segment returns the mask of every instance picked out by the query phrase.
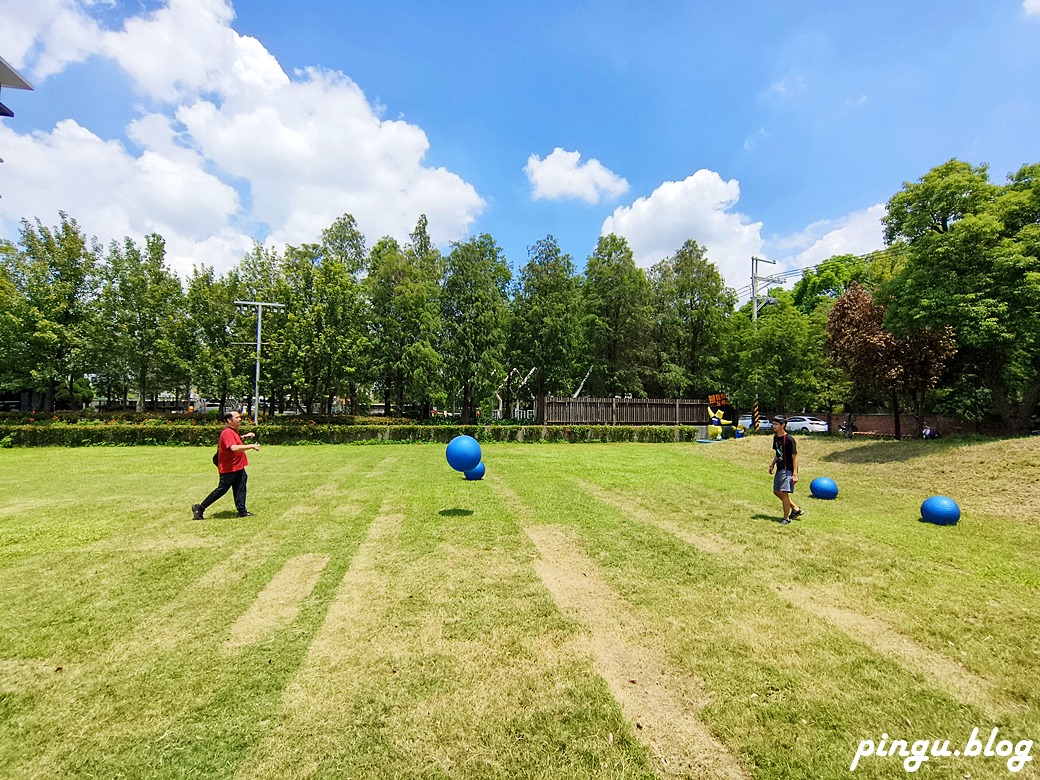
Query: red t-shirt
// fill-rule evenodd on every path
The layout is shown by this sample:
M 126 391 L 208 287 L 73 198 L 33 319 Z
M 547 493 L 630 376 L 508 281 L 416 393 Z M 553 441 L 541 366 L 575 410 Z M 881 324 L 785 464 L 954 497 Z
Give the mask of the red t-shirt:
M 244 443 L 238 432 L 227 426 L 221 433 L 218 446 L 218 471 L 221 475 L 245 469 L 248 464 L 245 450 L 233 451 L 229 448 L 233 445 L 240 445 Z

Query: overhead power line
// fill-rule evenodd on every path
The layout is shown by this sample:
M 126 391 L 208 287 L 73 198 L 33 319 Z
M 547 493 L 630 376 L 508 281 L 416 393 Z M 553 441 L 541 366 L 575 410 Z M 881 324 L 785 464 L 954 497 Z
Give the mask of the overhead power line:
M 781 284 L 793 278 L 800 277 L 808 271 L 814 271 L 818 269 L 840 255 L 835 255 L 817 264 L 778 272 L 760 280 L 774 283 Z M 885 251 L 900 255 L 905 251 L 904 247 L 897 245 L 884 250 L 875 250 L 859 255 L 852 255 L 851 259 L 864 260 L 881 251 Z M 751 283 L 735 289 L 738 299 L 752 298 L 753 291 Z M 785 259 L 793 258 L 782 258 L 774 262 L 781 262 Z

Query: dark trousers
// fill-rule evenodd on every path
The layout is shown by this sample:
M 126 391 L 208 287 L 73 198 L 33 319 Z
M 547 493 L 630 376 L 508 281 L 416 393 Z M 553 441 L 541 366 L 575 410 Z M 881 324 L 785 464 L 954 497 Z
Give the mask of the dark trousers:
M 244 469 L 234 472 L 220 474 L 219 484 L 206 498 L 201 504 L 203 511 L 225 494 L 230 489 L 233 495 L 234 501 L 239 514 L 246 513 L 247 476 L 246 471 Z

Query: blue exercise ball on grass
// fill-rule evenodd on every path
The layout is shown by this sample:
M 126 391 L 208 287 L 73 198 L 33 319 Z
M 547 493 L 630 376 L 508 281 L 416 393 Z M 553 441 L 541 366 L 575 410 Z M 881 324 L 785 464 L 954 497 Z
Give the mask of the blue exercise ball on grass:
M 466 480 L 481 480 L 485 473 L 485 466 L 483 462 L 480 462 L 476 467 L 464 473 Z
M 459 435 L 452 439 L 446 447 L 446 458 L 452 469 L 463 473 L 475 469 L 481 462 L 482 455 L 480 446 L 476 439 L 467 435 Z
M 938 525 L 952 525 L 957 523 L 960 517 L 960 508 L 954 500 L 946 496 L 936 495 L 928 498 L 921 504 L 921 520 L 927 522 Z
M 810 492 L 813 497 L 826 500 L 833 500 L 838 496 L 839 490 L 837 483 L 830 477 L 823 476 L 813 479 L 810 485 Z

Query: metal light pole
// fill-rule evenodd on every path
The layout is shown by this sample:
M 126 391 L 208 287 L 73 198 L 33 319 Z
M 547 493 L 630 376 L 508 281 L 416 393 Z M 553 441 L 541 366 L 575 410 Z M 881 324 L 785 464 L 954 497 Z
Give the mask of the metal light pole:
M 257 306 L 257 324 L 255 350 L 256 363 L 255 364 L 255 378 L 253 404 L 254 408 L 254 425 L 258 425 L 259 397 L 260 359 L 261 348 L 262 316 L 263 307 L 278 308 L 285 308 L 284 304 L 264 302 L 248 301 L 243 301 L 237 300 L 233 302 L 238 306 Z
M 752 264 L 751 284 L 752 314 L 753 325 L 757 330 L 757 319 L 760 306 L 758 292 L 760 282 L 778 281 L 771 277 L 760 277 L 758 271 L 758 264 L 763 262 L 775 265 L 775 261 L 752 256 L 751 260 Z M 759 427 L 759 403 L 756 379 L 755 388 L 755 397 L 752 414 L 752 426 L 756 432 Z M 762 306 L 771 301 L 768 296 L 762 300 Z

